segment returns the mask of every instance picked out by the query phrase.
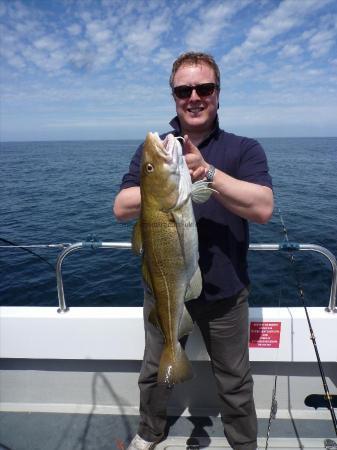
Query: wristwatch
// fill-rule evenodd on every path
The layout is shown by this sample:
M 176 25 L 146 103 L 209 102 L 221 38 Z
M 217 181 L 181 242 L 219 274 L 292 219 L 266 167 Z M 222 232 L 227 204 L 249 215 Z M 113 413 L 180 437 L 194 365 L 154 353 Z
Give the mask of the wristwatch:
M 209 165 L 209 167 L 206 173 L 206 181 L 211 183 L 212 182 L 213 182 L 215 171 L 215 167 L 213 165 Z

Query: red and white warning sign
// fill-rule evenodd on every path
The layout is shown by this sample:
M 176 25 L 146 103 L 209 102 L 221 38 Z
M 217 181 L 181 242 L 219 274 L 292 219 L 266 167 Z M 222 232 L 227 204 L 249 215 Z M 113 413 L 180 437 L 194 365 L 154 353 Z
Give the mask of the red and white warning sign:
M 249 348 L 279 348 L 280 344 L 281 322 L 261 322 L 252 321 L 250 324 L 250 331 Z

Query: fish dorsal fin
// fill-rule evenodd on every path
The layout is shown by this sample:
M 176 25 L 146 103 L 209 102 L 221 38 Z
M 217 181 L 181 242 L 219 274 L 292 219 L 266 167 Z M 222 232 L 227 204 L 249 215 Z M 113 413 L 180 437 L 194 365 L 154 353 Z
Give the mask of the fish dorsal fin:
M 189 301 L 190 300 L 198 298 L 200 296 L 202 289 L 202 279 L 200 269 L 198 265 L 197 268 L 194 274 L 191 279 L 185 295 L 185 302 Z
M 137 255 L 141 255 L 143 250 L 142 245 L 143 247 L 142 240 L 142 236 L 141 232 L 140 221 L 138 220 L 135 224 L 133 228 L 132 239 L 132 248 L 133 252 Z
M 192 184 L 192 200 L 196 203 L 203 203 L 207 201 L 209 199 L 213 192 L 218 192 L 213 189 L 209 187 L 210 183 L 200 180 Z

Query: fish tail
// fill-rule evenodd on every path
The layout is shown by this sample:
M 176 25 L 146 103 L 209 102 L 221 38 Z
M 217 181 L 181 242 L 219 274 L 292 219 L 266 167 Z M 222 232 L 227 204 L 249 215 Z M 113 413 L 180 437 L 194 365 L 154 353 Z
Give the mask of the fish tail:
M 187 356 L 179 341 L 178 341 L 173 350 L 170 344 L 165 345 L 161 357 L 159 366 L 158 377 L 158 382 L 169 386 L 186 381 L 187 380 L 193 378 L 193 373 L 191 364 L 187 357 Z

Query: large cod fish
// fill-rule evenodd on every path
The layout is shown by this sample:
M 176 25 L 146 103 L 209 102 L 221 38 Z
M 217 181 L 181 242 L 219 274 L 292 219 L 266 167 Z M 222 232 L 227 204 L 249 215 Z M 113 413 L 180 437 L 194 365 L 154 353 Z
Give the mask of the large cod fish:
M 144 282 L 155 300 L 155 306 L 149 317 L 150 322 L 161 329 L 165 341 L 159 365 L 158 382 L 171 385 L 185 381 L 193 376 L 191 365 L 179 341 L 181 337 L 192 331 L 193 323 L 184 302 L 201 295 L 202 283 L 198 262 L 198 239 L 192 204 L 192 199 L 197 202 L 205 202 L 213 192 L 206 182 L 197 182 L 193 184 L 184 158 L 179 140 L 170 134 L 162 141 L 157 133 L 148 133 L 144 145 L 140 169 L 141 209 L 140 216 L 133 233 L 132 245 L 135 252 L 142 255 L 142 273 Z

